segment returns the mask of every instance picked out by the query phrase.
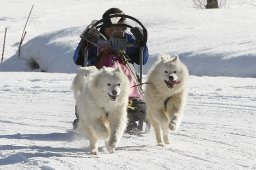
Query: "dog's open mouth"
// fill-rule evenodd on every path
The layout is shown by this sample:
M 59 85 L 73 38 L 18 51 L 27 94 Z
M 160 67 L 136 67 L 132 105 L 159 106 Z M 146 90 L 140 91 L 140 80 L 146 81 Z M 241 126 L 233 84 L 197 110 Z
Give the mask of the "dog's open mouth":
M 112 101 L 116 101 L 118 96 L 119 95 L 111 95 L 108 93 L 109 96 Z
M 180 84 L 180 81 L 175 80 L 177 81 L 170 81 L 172 80 L 166 81 L 165 79 L 165 82 L 168 87 L 169 88 L 173 88 L 176 84 Z

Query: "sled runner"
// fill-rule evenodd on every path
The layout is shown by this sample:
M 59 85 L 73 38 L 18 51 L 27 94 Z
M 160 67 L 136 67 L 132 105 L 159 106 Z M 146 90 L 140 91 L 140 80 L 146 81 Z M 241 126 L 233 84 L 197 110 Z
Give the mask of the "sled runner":
M 74 59 L 75 63 L 79 65 L 85 66 L 89 66 L 94 65 L 99 69 L 104 66 L 109 67 L 121 68 L 122 70 L 129 79 L 132 90 L 131 94 L 129 95 L 128 118 L 129 120 L 127 130 L 128 133 L 135 133 L 143 131 L 148 132 L 150 127 L 146 119 L 146 110 L 142 87 L 141 89 L 143 70 L 143 64 L 147 63 L 143 59 L 143 53 L 148 52 L 146 48 L 147 38 L 147 30 L 140 21 L 133 17 L 128 15 L 122 14 L 114 14 L 97 21 L 95 20 L 85 29 L 81 35 L 81 40 L 75 52 Z M 103 28 L 116 27 L 123 28 L 113 32 L 108 39 L 102 32 Z M 131 56 L 139 66 L 138 72 L 134 67 L 134 62 L 131 62 Z M 96 57 L 90 58 L 93 54 Z M 137 54 L 132 56 L 128 54 Z M 126 21 L 120 23 L 121 20 Z M 84 56 L 79 58 L 80 55 Z M 122 35 L 120 38 L 120 33 Z M 132 23 L 133 25 L 129 24 Z

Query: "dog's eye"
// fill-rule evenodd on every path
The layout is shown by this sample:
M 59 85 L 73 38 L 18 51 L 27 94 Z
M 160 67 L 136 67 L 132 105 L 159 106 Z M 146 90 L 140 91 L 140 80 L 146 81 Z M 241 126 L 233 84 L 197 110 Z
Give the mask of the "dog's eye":
M 119 83 L 116 85 L 120 86 L 122 84 Z
M 165 73 L 168 73 L 168 71 L 165 71 Z
M 173 71 L 173 73 L 178 73 L 175 71 Z
M 109 83 L 106 85 L 110 86 L 112 84 Z

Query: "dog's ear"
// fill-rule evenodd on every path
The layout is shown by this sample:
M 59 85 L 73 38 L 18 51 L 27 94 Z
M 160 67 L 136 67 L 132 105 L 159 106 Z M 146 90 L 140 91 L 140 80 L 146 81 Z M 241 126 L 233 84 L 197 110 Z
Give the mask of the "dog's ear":
M 93 66 L 89 66 L 89 68 L 93 69 L 97 69 L 97 67 Z
M 160 61 L 164 63 L 171 57 L 167 54 L 162 54 L 160 58 Z
M 94 66 L 90 66 L 87 68 L 91 71 L 90 72 L 99 70 Z
M 179 56 L 177 55 L 176 54 L 171 62 L 174 62 L 172 63 L 179 61 Z
M 111 68 L 108 68 L 104 66 L 103 65 L 102 70 L 104 74 L 109 74 L 111 72 L 110 69 Z
M 123 71 L 119 68 L 121 67 L 117 67 L 115 70 L 115 72 L 121 72 Z
M 83 73 L 84 72 L 88 72 L 89 70 L 89 68 L 85 67 L 80 67 L 78 71 L 78 72 Z
M 179 57 L 180 56 L 175 55 L 171 61 L 170 64 L 178 62 L 180 60 Z
M 104 66 L 102 67 L 103 71 L 107 71 L 107 68 Z
M 173 61 L 173 60 L 177 57 L 169 54 L 164 54 L 166 55 L 161 55 L 161 60 L 159 60 L 163 63 L 169 63 Z

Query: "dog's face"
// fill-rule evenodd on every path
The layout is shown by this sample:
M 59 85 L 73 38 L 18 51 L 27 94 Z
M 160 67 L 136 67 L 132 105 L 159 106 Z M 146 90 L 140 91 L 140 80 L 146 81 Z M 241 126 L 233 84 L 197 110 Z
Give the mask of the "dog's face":
M 119 96 L 125 93 L 127 93 L 127 89 L 129 89 L 129 83 L 128 79 L 120 69 L 107 68 L 103 67 L 102 73 L 98 80 L 98 84 L 97 84 L 102 91 L 102 93 L 105 93 L 111 101 L 117 101 Z
M 161 58 L 160 65 L 160 69 L 159 69 L 161 77 L 168 88 L 172 89 L 173 88 L 177 85 L 181 83 L 183 78 L 183 69 L 182 64 L 181 64 L 179 59 L 178 56 L 174 56 L 176 57 L 168 58 Z

